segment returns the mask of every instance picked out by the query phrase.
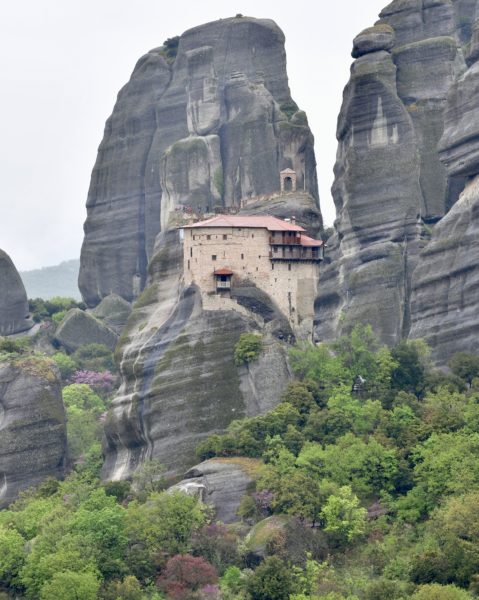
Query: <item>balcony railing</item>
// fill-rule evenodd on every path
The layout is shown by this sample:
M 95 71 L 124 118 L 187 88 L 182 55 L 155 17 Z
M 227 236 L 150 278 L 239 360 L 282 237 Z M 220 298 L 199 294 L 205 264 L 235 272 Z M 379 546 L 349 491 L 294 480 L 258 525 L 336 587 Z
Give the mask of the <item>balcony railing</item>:
M 285 236 L 284 238 L 280 236 L 270 236 L 269 241 L 270 245 L 285 245 L 283 246 L 292 245 L 298 245 L 302 242 L 301 241 L 300 237 L 289 237 Z
M 270 251 L 269 258 L 274 261 L 319 261 L 323 259 L 323 254 L 322 250 L 303 249 L 293 248 L 292 250 L 288 250 L 284 248 L 277 252 Z
M 217 289 L 231 289 L 231 282 L 229 281 L 217 281 L 216 284 Z

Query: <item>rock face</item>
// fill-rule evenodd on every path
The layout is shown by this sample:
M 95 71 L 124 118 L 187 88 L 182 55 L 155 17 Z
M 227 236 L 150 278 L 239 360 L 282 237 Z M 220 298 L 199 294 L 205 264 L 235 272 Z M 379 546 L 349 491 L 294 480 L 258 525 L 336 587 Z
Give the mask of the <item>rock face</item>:
M 187 31 L 180 37 L 176 57 L 165 46 L 152 50 L 139 61 L 128 84 L 121 90 L 114 110 L 106 125 L 92 177 L 88 200 L 79 283 L 84 300 L 91 307 L 113 292 L 130 302 L 137 297 L 147 282 L 147 264 L 152 259 L 156 235 L 175 221 L 176 210 L 190 207 L 197 212 L 212 210 L 216 206 L 239 206 L 242 199 L 275 192 L 280 188 L 279 172 L 288 166 L 297 172 L 299 187 L 318 199 L 313 140 L 304 112 L 298 110 L 290 95 L 287 77 L 283 34 L 273 21 L 239 17 L 213 22 Z
M 66 459 L 66 424 L 59 380 L 49 363 L 35 357 L 19 358 L 12 363 L 0 363 L 0 508 L 4 508 L 17 497 L 20 491 L 39 483 L 48 476 L 60 478 L 64 475 Z
M 215 519 L 227 524 L 236 522 L 240 519 L 237 514 L 241 499 L 247 492 L 253 478 L 250 472 L 254 461 L 241 459 L 211 459 L 193 467 L 185 474 L 184 479 L 170 489 L 178 489 L 188 494 L 197 495 L 207 504 L 215 508 Z
M 55 333 L 55 340 L 63 346 L 68 352 L 73 352 L 82 346 L 88 344 L 101 344 L 106 346 L 112 350 L 115 348 L 118 338 L 117 334 L 100 320 L 93 315 L 76 308 L 68 311 Z
M 28 302 L 25 289 L 21 279 L 13 263 L 10 258 L 4 251 L 0 250 L 0 336 L 10 335 L 26 331 L 33 326 L 33 321 L 30 319 Z
M 477 35 L 479 22 L 475 24 L 469 57 L 470 67 L 462 77 L 452 86 L 448 96 L 444 133 L 439 146 L 441 158 L 450 177 L 469 175 L 471 179 L 457 202 L 445 217 L 434 227 L 431 240 L 422 252 L 419 265 L 415 272 L 412 306 L 412 324 L 411 337 L 423 337 L 431 346 L 433 359 L 439 364 L 444 364 L 454 352 L 463 351 L 478 352 L 477 336 L 479 331 L 479 246 L 478 239 L 479 217 L 479 132 L 477 121 L 479 114 L 479 54 L 476 50 L 478 44 Z
M 458 201 L 444 218 L 435 226 L 431 240 L 421 254 L 420 263 L 415 272 L 415 279 L 412 302 L 412 322 L 411 337 L 426 339 L 432 350 L 432 359 L 439 364 L 444 364 L 450 356 L 456 352 L 478 352 L 479 318 L 478 302 L 479 278 L 479 174 L 469 183 Z
M 381 13 L 380 20 L 374 27 L 364 31 L 354 41 L 353 56 L 358 58 L 351 67 L 351 78 L 345 89 L 342 109 L 338 121 L 337 137 L 339 142 L 333 191 L 337 212 L 334 235 L 329 241 L 328 263 L 321 273 L 321 290 L 316 303 L 317 317 L 316 335 L 319 340 L 331 339 L 359 322 L 370 322 L 383 342 L 393 344 L 411 333 L 411 291 L 415 284 L 415 267 L 424 258 L 418 254 L 428 240 L 430 228 L 450 210 L 464 187 L 464 176 L 474 174 L 476 160 L 474 138 L 477 134 L 474 66 L 466 72 L 463 47 L 471 38 L 478 3 L 473 1 L 427 0 L 394 0 Z M 474 56 L 474 38 L 469 49 L 470 56 Z
M 184 289 L 182 282 L 182 248 L 177 231 L 170 231 L 159 236 L 154 257 L 150 264 L 150 284 L 136 302 L 116 351 L 122 377 L 120 392 L 113 402 L 105 427 L 105 460 L 103 475 L 109 479 L 121 479 L 129 476 L 142 461 L 152 458 L 159 459 L 171 473 L 180 473 L 195 463 L 195 445 L 207 435 L 224 430 L 232 420 L 265 412 L 276 404 L 288 379 L 287 345 L 273 335 L 280 328 L 274 314 L 268 323 L 258 314 L 239 305 L 237 310 L 203 310 L 200 294 L 194 286 Z M 234 347 L 241 334 L 249 331 L 263 332 L 265 350 L 258 363 L 248 368 L 235 366 Z
M 122 298 L 115 294 L 111 294 L 105 297 L 102 301 L 92 312 L 95 317 L 100 320 L 117 334 L 120 335 L 126 323 L 131 312 L 131 304 L 127 302 Z

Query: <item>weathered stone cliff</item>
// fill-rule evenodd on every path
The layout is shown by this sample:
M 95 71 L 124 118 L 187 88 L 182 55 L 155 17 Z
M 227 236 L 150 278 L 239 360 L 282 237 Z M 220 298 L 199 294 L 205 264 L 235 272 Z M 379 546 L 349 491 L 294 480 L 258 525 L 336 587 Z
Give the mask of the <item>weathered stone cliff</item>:
M 288 85 L 283 34 L 273 21 L 239 17 L 212 22 L 187 31 L 180 37 L 176 55 L 173 42 L 151 51 L 139 60 L 129 81 L 119 94 L 114 110 L 107 123 L 92 176 L 88 200 L 79 284 L 84 299 L 90 307 L 98 304 L 102 298 L 113 292 L 130 301 L 137 297 L 146 284 L 148 262 L 152 258 L 155 239 L 158 233 L 167 229 L 176 209 L 185 206 L 204 212 L 216 206 L 239 206 L 241 199 L 274 192 L 279 189 L 279 171 L 287 167 L 294 168 L 298 176 L 298 187 L 307 191 L 317 200 L 317 187 L 313 141 L 304 112 L 298 110 L 291 97 Z
M 411 292 L 416 278 L 415 267 L 424 260 L 419 251 L 427 242 L 431 227 L 450 210 L 464 187 L 464 176 L 473 173 L 468 162 L 473 161 L 473 153 L 467 148 L 469 136 L 478 125 L 467 124 L 478 103 L 478 98 L 453 102 L 461 116 L 455 115 L 448 96 L 462 78 L 467 67 L 463 49 L 470 40 L 478 3 L 470 0 L 394 0 L 382 12 L 376 25 L 358 35 L 354 42 L 353 55 L 356 59 L 351 68 L 351 79 L 346 87 L 337 129 L 338 147 L 333 195 L 337 210 L 335 233 L 329 241 L 328 263 L 322 271 L 320 293 L 317 303 L 317 339 L 330 339 L 359 322 L 370 322 L 383 341 L 392 344 L 409 335 L 411 328 Z M 453 163 L 461 166 L 451 169 Z
M 33 321 L 30 319 L 28 302 L 25 289 L 19 274 L 10 258 L 4 251 L 0 250 L 0 336 L 8 335 L 22 332 L 30 329 L 33 325 Z
M 470 67 L 454 84 L 449 91 L 445 120 L 445 130 L 439 145 L 440 157 L 450 178 L 468 175 L 471 179 L 457 202 L 445 217 L 433 228 L 431 240 L 420 255 L 420 263 L 414 274 L 414 287 L 412 301 L 412 337 L 422 337 L 431 345 L 433 360 L 442 365 L 455 351 L 478 351 L 479 313 L 479 22 L 476 22 L 467 56 Z
M 182 247 L 176 230 L 159 234 L 154 259 L 150 263 L 150 284 L 136 302 L 116 352 L 122 376 L 122 385 L 109 413 L 105 428 L 106 433 L 104 476 L 111 479 L 119 479 L 129 476 L 143 460 L 154 458 L 161 460 L 170 472 L 179 473 L 195 463 L 194 447 L 207 435 L 224 430 L 233 419 L 265 413 L 276 404 L 290 376 L 285 343 L 276 337 L 283 324 L 273 315 L 263 318 L 258 310 L 245 308 L 238 303 L 238 310 L 203 310 L 200 293 L 194 286 L 184 289 L 182 282 Z M 241 334 L 249 331 L 263 332 L 264 349 L 258 362 L 250 367 L 234 365 L 234 347 Z
M 0 362 L 0 508 L 5 507 L 17 497 L 20 491 L 39 483 L 48 476 L 63 477 L 66 461 L 66 423 L 59 381 L 55 372 L 47 360 L 33 356 L 19 358 L 10 362 Z

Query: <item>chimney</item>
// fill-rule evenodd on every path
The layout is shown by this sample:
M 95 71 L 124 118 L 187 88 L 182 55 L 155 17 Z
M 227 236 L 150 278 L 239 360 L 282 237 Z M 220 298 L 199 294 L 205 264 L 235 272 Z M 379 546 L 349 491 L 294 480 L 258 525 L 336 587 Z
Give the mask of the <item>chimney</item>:
M 292 216 L 291 221 L 293 225 L 296 225 L 296 217 L 294 216 Z

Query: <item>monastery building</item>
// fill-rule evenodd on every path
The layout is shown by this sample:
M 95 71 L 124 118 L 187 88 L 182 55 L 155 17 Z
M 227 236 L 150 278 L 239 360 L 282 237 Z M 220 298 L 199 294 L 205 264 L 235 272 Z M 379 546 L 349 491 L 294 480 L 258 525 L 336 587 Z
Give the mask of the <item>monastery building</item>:
M 307 236 L 304 229 L 291 220 L 282 220 L 272 216 L 241 216 L 219 215 L 207 220 L 184 226 L 184 267 L 185 285 L 195 283 L 202 292 L 204 308 L 232 308 L 231 290 L 236 286 L 250 282 L 269 295 L 287 318 L 296 334 L 304 338 L 311 338 L 314 318 L 314 301 L 316 296 L 319 274 L 319 263 L 323 258 L 323 242 Z

